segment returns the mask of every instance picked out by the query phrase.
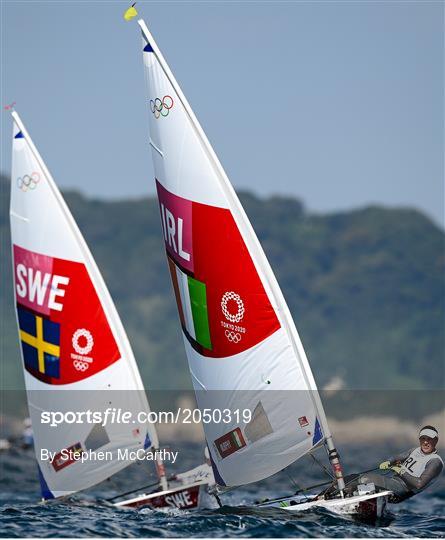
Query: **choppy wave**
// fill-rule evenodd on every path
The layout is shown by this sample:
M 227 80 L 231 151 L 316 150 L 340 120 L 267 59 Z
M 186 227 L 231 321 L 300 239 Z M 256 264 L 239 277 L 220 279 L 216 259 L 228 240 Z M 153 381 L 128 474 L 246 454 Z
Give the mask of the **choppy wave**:
M 257 499 L 277 496 L 295 490 L 295 481 L 320 481 L 319 470 L 302 462 L 292 470 L 292 480 L 285 474 L 277 475 L 265 482 L 230 492 L 222 497 L 224 505 L 221 509 L 190 512 L 176 510 L 161 512 L 144 508 L 140 510 L 126 509 L 117 509 L 103 499 L 116 493 L 117 486 L 114 482 L 106 482 L 84 493 L 59 501 L 51 501 L 44 504 L 39 503 L 39 493 L 34 456 L 30 451 L 2 453 L 1 461 L 2 490 L 0 496 L 0 536 L 5 537 L 193 537 L 238 537 L 242 538 L 281 537 L 443 537 L 445 529 L 445 498 L 443 477 L 429 490 L 399 505 L 392 506 L 390 516 L 383 522 L 373 525 L 366 525 L 319 510 L 308 513 L 295 514 L 279 509 L 256 509 L 248 505 Z M 349 470 L 360 470 L 360 466 L 369 465 L 369 450 L 354 449 L 350 454 Z M 133 466 L 125 473 L 126 486 L 143 484 L 147 479 L 147 471 L 141 467 Z M 380 457 L 389 454 L 381 449 L 373 452 Z

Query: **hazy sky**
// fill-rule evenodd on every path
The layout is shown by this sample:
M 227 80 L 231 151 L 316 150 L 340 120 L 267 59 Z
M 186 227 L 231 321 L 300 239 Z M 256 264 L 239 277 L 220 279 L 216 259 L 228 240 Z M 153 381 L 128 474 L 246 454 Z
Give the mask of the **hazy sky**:
M 301 198 L 312 211 L 348 209 L 373 203 L 420 208 L 444 227 L 444 3 L 431 1 L 413 2 L 256 2 L 138 2 L 136 7 L 149 26 L 235 187 L 263 194 L 289 194 Z M 1 105 L 17 101 L 17 109 L 58 184 L 102 198 L 134 197 L 154 193 L 153 171 L 148 143 L 148 109 L 145 101 L 140 32 L 135 20 L 127 24 L 121 16 L 130 1 L 1 1 L 2 56 Z M 1 171 L 10 172 L 11 120 L 5 111 L 1 116 Z

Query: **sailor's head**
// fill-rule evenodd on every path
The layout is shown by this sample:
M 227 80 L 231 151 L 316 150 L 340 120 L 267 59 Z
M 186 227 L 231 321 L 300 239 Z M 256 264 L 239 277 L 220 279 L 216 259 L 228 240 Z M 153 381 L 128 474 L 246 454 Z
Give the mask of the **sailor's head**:
M 434 427 L 430 425 L 422 427 L 419 433 L 419 440 L 421 449 L 423 453 L 428 454 L 434 451 L 438 442 L 438 430 Z
M 207 445 L 204 450 L 204 454 L 206 462 L 206 463 L 210 464 L 210 456 L 209 451 Z

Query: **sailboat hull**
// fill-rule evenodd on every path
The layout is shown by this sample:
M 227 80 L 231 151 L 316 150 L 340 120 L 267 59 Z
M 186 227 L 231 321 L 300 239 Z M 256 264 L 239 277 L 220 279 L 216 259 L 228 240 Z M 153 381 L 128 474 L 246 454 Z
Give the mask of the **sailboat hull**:
M 259 504 L 258 506 L 262 508 L 280 508 L 287 511 L 294 512 L 300 512 L 313 510 L 323 508 L 335 514 L 339 515 L 355 517 L 367 521 L 374 521 L 383 517 L 385 513 L 388 497 L 392 494 L 389 490 L 377 493 L 360 495 L 341 499 L 323 499 L 311 500 L 311 496 L 299 496 L 289 497 Z
M 132 508 L 149 507 L 153 509 L 172 509 L 191 510 L 206 507 L 206 508 L 214 506 L 207 490 L 208 483 L 196 483 L 186 486 L 182 486 L 177 488 L 164 491 L 140 495 L 134 498 L 115 503 L 115 507 L 127 507 Z

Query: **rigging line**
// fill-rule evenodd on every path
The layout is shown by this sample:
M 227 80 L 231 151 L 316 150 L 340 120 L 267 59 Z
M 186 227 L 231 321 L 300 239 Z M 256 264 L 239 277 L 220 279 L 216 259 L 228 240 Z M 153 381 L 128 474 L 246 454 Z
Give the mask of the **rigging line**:
M 296 495 L 303 492 L 311 490 L 315 488 L 321 487 L 330 484 L 332 484 L 331 480 L 324 482 L 313 485 L 299 490 L 293 495 Z
M 318 461 L 312 453 L 309 453 L 309 454 L 314 461 L 314 462 L 318 464 L 327 475 L 328 476 L 333 480 L 335 480 L 334 475 L 319 461 Z
M 379 467 L 375 467 L 375 468 L 363 471 L 359 473 L 356 473 L 356 476 L 345 483 L 345 487 L 349 486 L 350 484 L 359 479 L 361 475 L 381 469 Z M 338 493 L 339 491 L 337 488 L 334 492 L 334 493 Z M 389 471 L 385 473 L 383 473 L 383 476 L 386 476 Z
M 315 488 L 321 487 L 329 484 L 332 485 L 332 484 L 331 480 L 324 482 L 312 485 L 312 486 L 305 487 L 298 490 L 293 494 L 287 497 L 291 497 L 307 491 L 309 491 Z M 286 497 L 281 496 L 271 499 L 266 499 L 259 501 L 258 501 L 254 504 L 259 504 L 265 502 L 270 502 L 279 501 Z
M 379 470 L 379 467 L 375 467 L 375 468 L 363 471 L 359 473 L 357 473 L 357 476 L 348 481 L 345 485 L 346 486 L 350 484 L 359 478 L 360 478 L 361 475 L 378 470 Z M 391 471 L 387 471 L 387 472 L 383 474 L 384 476 Z
M 297 489 L 297 490 L 301 490 L 301 486 L 295 481 L 287 469 L 285 469 L 285 471 L 292 483 Z

